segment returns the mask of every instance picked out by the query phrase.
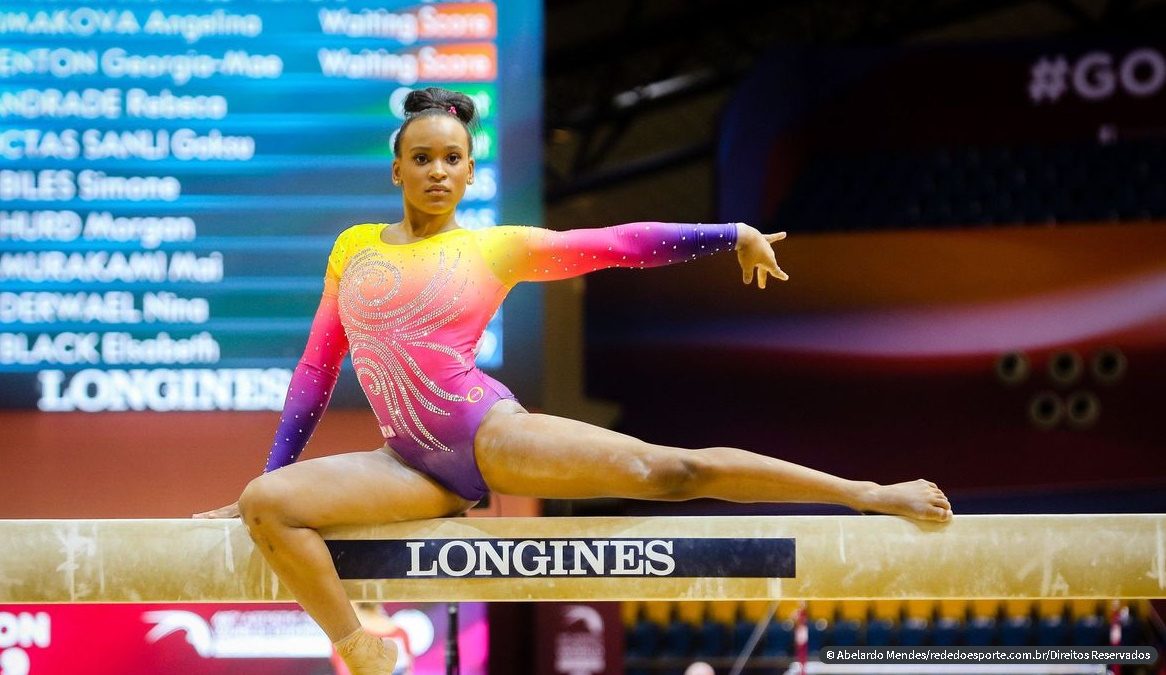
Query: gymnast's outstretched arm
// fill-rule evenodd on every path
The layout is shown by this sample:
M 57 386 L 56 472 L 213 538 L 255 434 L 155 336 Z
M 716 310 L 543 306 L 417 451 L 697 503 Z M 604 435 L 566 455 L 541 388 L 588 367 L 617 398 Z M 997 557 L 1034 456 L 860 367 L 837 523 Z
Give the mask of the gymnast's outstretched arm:
M 555 231 L 535 227 L 501 226 L 479 232 L 480 241 L 487 260 L 496 276 L 508 286 L 524 281 L 550 281 L 564 279 L 607 268 L 647 268 L 683 262 L 735 249 L 742 268 L 744 283 L 751 283 L 755 272 L 760 287 L 764 288 L 767 275 L 784 280 L 789 277 L 777 266 L 772 244 L 785 238 L 785 233 L 764 235 L 754 228 L 742 223 L 714 224 L 695 224 L 648 222 L 636 222 L 608 227 Z

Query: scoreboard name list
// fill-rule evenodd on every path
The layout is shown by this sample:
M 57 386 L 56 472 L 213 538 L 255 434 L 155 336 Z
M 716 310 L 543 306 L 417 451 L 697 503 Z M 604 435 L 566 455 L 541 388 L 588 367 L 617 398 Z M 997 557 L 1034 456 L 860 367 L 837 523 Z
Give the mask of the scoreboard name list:
M 401 209 L 388 183 L 392 133 L 401 124 L 401 101 L 413 86 L 441 85 L 464 91 L 476 101 L 481 121 L 473 133 L 478 175 L 456 216 L 465 228 L 491 227 L 497 220 L 497 8 L 490 2 L 420 4 L 386 1 L 341 8 L 313 3 L 216 3 L 202 11 L 166 11 L 143 1 L 122 9 L 18 3 L 0 11 L 0 376 L 4 384 L 0 406 L 59 411 L 279 409 L 322 287 L 325 260 L 334 235 L 352 222 L 382 222 Z M 480 347 L 479 362 L 488 366 L 500 360 L 500 324 L 492 323 Z

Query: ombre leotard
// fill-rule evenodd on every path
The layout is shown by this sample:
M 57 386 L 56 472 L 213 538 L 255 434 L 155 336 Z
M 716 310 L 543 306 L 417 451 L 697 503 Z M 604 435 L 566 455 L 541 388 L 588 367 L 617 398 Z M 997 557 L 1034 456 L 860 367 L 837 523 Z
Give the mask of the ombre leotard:
M 603 268 L 661 266 L 735 248 L 737 225 L 693 225 L 644 222 L 601 228 L 557 232 L 534 227 L 502 226 L 479 230 L 453 229 L 407 244 L 386 244 L 382 238 L 383 223 L 351 226 L 339 235 L 329 257 L 322 298 L 314 318 L 305 351 L 294 372 L 266 469 L 270 471 L 295 461 L 324 412 L 336 382 L 344 355 L 350 351 L 357 378 L 375 413 L 387 443 L 406 463 L 468 500 L 479 500 L 488 490 L 474 458 L 473 438 L 486 412 L 499 400 L 515 398 L 511 391 L 475 366 L 475 348 L 486 326 L 510 289 L 519 282 L 565 279 Z

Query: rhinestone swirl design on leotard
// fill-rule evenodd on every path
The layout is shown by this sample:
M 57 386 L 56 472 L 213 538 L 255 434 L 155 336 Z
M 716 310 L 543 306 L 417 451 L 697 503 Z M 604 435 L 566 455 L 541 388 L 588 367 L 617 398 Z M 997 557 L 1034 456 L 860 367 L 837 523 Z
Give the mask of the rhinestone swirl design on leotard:
M 433 414 L 449 417 L 450 413 L 441 402 L 467 402 L 467 397 L 448 391 L 432 379 L 418 361 L 417 350 L 425 350 L 445 356 L 468 368 L 465 358 L 452 348 L 429 339 L 430 335 L 457 319 L 465 311 L 459 300 L 470 277 L 458 273 L 462 255 L 458 251 L 448 265 L 444 250 L 439 253 L 436 271 L 420 292 L 412 297 L 399 298 L 404 280 L 401 270 L 374 249 L 368 248 L 352 255 L 340 282 L 340 308 L 344 327 L 350 343 L 352 362 L 359 380 L 368 395 L 383 398 L 393 433 L 408 438 L 426 450 L 453 452 L 428 429 L 418 413 L 418 406 Z

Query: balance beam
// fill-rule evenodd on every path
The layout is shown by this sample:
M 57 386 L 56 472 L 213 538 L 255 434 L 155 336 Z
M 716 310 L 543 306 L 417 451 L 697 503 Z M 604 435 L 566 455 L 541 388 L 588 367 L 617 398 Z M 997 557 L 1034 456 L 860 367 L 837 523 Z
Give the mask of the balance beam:
M 1166 598 L 1166 514 L 1139 515 L 1061 515 L 957 516 L 948 524 L 921 523 L 888 516 L 556 518 L 454 518 L 324 531 L 349 596 L 358 601 L 502 601 L 989 598 Z M 282 601 L 292 599 L 256 550 L 240 520 L 0 520 L 0 603 L 213 602 Z

